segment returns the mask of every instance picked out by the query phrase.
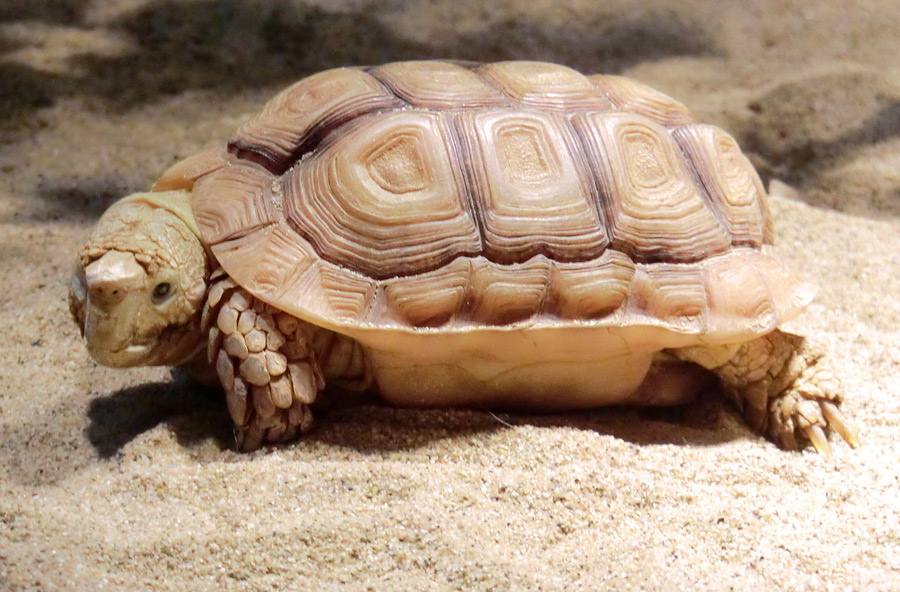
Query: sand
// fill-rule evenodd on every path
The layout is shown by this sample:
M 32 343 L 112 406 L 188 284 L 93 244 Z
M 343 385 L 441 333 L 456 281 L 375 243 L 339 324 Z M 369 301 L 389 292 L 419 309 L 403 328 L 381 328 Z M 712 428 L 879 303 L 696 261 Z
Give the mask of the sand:
M 146 0 L 4 0 L 0 13 L 0 347 L 0 590 L 900 590 L 900 69 L 897 65 L 900 7 L 894 0 L 524 2 L 356 0 L 173 2 Z M 549 59 L 590 71 L 629 74 L 679 98 L 701 118 L 725 127 L 740 140 L 764 176 L 794 188 L 773 199 L 779 248 L 800 276 L 821 286 L 816 302 L 787 328 L 823 342 L 845 383 L 847 413 L 859 428 L 864 446 L 855 452 L 836 440 L 834 457 L 784 452 L 749 431 L 715 392 L 686 408 L 658 411 L 616 409 L 548 417 L 468 411 L 413 411 L 358 404 L 319 415 L 316 431 L 295 444 L 246 455 L 232 452 L 228 417 L 219 398 L 158 368 L 115 371 L 91 362 L 66 311 L 65 292 L 75 252 L 106 205 L 125 193 L 143 189 L 170 164 L 225 137 L 271 94 L 298 77 L 331 66 L 426 57 Z

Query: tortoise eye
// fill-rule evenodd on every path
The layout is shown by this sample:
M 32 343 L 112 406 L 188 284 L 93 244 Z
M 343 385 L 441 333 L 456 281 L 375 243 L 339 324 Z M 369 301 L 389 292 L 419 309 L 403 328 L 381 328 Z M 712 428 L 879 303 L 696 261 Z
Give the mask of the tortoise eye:
M 152 301 L 156 304 L 160 304 L 169 298 L 175 292 L 171 284 L 167 282 L 162 282 L 155 286 L 152 293 Z

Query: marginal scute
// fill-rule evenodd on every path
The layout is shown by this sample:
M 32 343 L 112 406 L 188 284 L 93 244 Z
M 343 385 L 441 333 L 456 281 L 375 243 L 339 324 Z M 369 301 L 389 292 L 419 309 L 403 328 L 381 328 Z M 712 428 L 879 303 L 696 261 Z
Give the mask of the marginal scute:
M 452 63 L 435 61 L 408 61 L 389 63 L 373 69 L 369 72 L 380 80 L 396 94 L 413 106 L 428 109 L 455 109 L 500 106 L 509 101 L 503 94 L 483 80 L 473 70 Z
M 191 190 L 199 178 L 229 165 L 231 158 L 227 152 L 220 146 L 214 146 L 180 161 L 164 172 L 151 188 L 154 192 L 184 189 Z
M 523 263 L 508 265 L 500 265 L 481 258 L 472 261 L 473 267 L 469 287 L 468 298 L 472 303 L 469 318 L 474 322 L 487 325 L 506 325 L 532 317 L 541 310 L 549 281 L 551 263 L 546 257 L 538 256 Z
M 204 240 L 213 245 L 222 241 L 245 235 L 260 227 L 273 223 L 278 219 L 271 193 L 271 186 L 274 179 L 270 172 L 252 163 L 238 162 L 199 179 L 193 190 L 191 203 L 194 217 L 201 230 Z
M 596 166 L 597 184 L 608 191 L 604 198 L 614 245 L 639 261 L 694 261 L 729 250 L 732 242 L 710 209 L 702 188 L 695 184 L 680 150 L 665 128 L 640 115 L 591 113 L 576 118 L 574 122 Z
M 638 265 L 626 298 L 626 312 L 629 322 L 640 324 L 643 318 L 650 324 L 663 323 L 669 329 L 684 333 L 701 333 L 705 329 L 706 315 L 708 305 L 701 264 L 685 264 L 655 263 Z
M 284 176 L 285 209 L 289 220 L 326 260 L 346 266 L 376 278 L 417 273 L 433 269 L 463 254 L 477 254 L 481 248 L 481 239 L 467 203 L 465 190 L 458 185 L 441 115 L 424 112 L 401 111 L 382 116 L 355 127 L 322 152 L 302 162 Z
M 758 175 L 733 138 L 722 130 L 713 126 L 696 124 L 673 129 L 673 136 L 693 165 L 725 227 L 731 236 L 735 245 L 762 245 L 766 237 L 769 214 L 765 205 L 765 191 Z
M 612 108 L 610 101 L 582 74 L 568 67 L 540 62 L 512 61 L 489 64 L 481 67 L 478 72 L 481 76 L 499 87 L 512 98 L 523 104 L 544 109 L 567 112 L 580 109 L 607 110 Z
M 744 333 L 760 334 L 774 328 L 779 318 L 773 306 L 766 282 L 754 263 L 759 256 L 757 252 L 748 249 L 744 252 L 737 250 L 729 254 L 708 259 L 704 263 L 704 273 L 710 311 L 710 331 L 723 335 L 735 334 L 739 336 Z
M 665 126 L 674 126 L 687 124 L 695 121 L 693 116 L 684 105 L 668 96 L 648 86 L 629 78 L 612 75 L 592 75 L 587 78 L 594 83 L 609 99 L 616 108 L 622 111 L 638 114 Z
M 292 160 L 301 156 L 306 148 L 310 148 L 329 132 L 349 121 L 364 114 L 402 106 L 402 102 L 362 69 L 345 68 L 325 71 L 306 78 L 289 87 L 270 100 L 258 115 L 241 126 L 228 147 L 240 156 L 258 161 L 274 172 L 280 172 L 287 168 Z
M 385 281 L 383 290 L 390 307 L 392 315 L 396 315 L 400 324 L 404 325 L 408 324 L 417 327 L 438 327 L 450 322 L 456 315 L 464 301 L 469 280 L 471 264 L 468 258 L 460 258 L 436 270 L 417 275 L 397 278 Z
M 317 263 L 318 256 L 305 241 L 299 240 L 295 232 L 283 221 L 238 238 L 222 242 L 212 246 L 213 253 L 228 274 L 247 290 L 256 295 L 264 295 L 271 298 L 289 293 L 292 285 L 292 279 L 302 274 L 309 268 Z
M 361 319 L 370 303 L 375 292 L 375 283 L 368 278 L 357 273 L 353 273 L 327 262 L 321 262 L 319 268 L 319 278 L 321 289 L 330 311 L 330 317 L 340 322 L 348 323 L 357 321 Z
M 598 319 L 611 314 L 619 308 L 625 299 L 635 268 L 634 264 L 627 255 L 610 249 L 597 259 L 585 262 L 562 263 L 554 262 L 551 280 L 550 292 L 555 305 L 552 310 L 561 318 L 583 320 Z
M 513 110 L 495 110 L 461 118 L 468 141 L 474 199 L 484 205 L 478 209 L 485 241 L 484 252 L 489 260 L 505 263 L 520 262 L 540 253 L 562 260 L 577 260 L 600 255 L 609 242 L 585 171 L 580 170 L 575 154 L 575 140 L 563 118 L 551 114 Z
M 803 283 L 794 275 L 781 258 L 774 256 L 765 245 L 753 260 L 753 264 L 766 284 L 779 320 L 792 317 L 808 306 L 815 296 L 817 289 L 813 284 Z

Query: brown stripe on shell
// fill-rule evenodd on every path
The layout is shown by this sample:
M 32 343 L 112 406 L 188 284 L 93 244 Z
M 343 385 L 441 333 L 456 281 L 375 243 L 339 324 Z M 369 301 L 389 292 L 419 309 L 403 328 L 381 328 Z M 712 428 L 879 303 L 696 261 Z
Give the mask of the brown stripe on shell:
M 734 138 L 719 128 L 710 125 L 694 124 L 673 129 L 672 134 L 693 166 L 713 203 L 713 210 L 731 236 L 733 244 L 761 246 L 765 240 L 770 217 L 765 204 L 765 193 L 761 180 L 749 161 L 743 154 Z
M 587 78 L 596 85 L 611 102 L 616 109 L 641 115 L 664 126 L 674 126 L 688 124 L 696 121 L 693 116 L 684 105 L 668 96 L 648 86 L 629 78 L 612 75 L 592 75 Z
M 495 88 L 483 80 L 472 70 L 453 63 L 436 61 L 408 61 L 386 64 L 369 70 L 370 74 L 379 80 L 395 94 L 414 107 L 437 110 L 494 107 L 501 106 L 509 102 L 508 98 Z
M 598 185 L 605 193 L 603 201 L 614 247 L 639 262 L 666 261 L 688 262 L 702 259 L 713 254 L 726 252 L 731 246 L 730 238 L 710 210 L 703 189 L 696 184 L 681 151 L 664 127 L 642 116 L 628 113 L 586 113 L 574 117 L 572 121 L 589 152 L 589 160 L 597 165 L 594 170 Z
M 304 154 L 315 148 L 328 133 L 349 121 L 367 113 L 400 108 L 405 104 L 381 85 L 376 79 L 356 67 L 324 71 L 306 78 L 285 89 L 266 104 L 260 113 L 240 127 L 227 148 L 239 157 L 259 163 L 275 174 L 282 173 Z

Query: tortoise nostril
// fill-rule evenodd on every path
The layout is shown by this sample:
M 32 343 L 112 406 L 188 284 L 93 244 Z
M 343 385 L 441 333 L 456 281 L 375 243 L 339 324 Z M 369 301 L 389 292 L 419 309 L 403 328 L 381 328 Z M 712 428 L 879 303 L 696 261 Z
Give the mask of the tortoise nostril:
M 129 291 L 142 288 L 146 283 L 147 274 L 143 267 L 138 264 L 133 254 L 116 251 L 110 251 L 99 259 L 88 265 L 85 270 L 85 282 L 91 303 L 103 307 L 108 307 L 122 301 Z
M 121 290 L 113 288 L 106 282 L 90 284 L 88 289 L 89 299 L 92 304 L 102 306 L 100 307 L 110 306 L 122 301 L 124 298 L 124 294 Z

